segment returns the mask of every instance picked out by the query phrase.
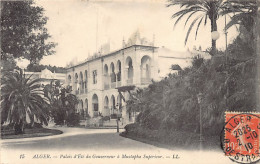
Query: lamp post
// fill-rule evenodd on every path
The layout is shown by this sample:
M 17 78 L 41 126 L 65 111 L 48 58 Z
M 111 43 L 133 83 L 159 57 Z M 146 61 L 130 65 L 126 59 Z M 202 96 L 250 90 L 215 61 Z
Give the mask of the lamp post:
M 117 133 L 119 133 L 119 107 L 118 102 L 116 106 L 117 112 L 117 120 L 116 118 L 117 126 Z
M 201 104 L 200 106 L 202 99 L 202 95 L 203 97 L 202 93 L 199 93 L 197 96 L 199 106 L 199 110 L 200 122 L 200 137 L 199 135 L 200 139 L 199 137 L 200 146 L 200 150 L 202 150 L 202 143 L 203 139 L 202 130 L 202 117 Z
M 17 64 L 16 65 L 20 68 L 24 75 L 25 75 L 25 68 L 27 68 L 27 67 L 30 63 L 30 61 L 24 58 L 21 57 L 16 59 L 15 60 Z
M 227 50 L 228 45 L 227 44 L 227 32 L 228 34 L 226 27 L 226 14 L 225 17 L 225 25 L 224 29 L 225 37 L 225 47 L 226 45 L 225 49 L 226 47 L 225 52 L 225 62 L 227 71 L 226 75 L 226 79 L 228 79 L 229 71 L 228 63 Z M 228 86 L 227 84 L 226 93 L 225 99 L 225 103 L 226 109 L 228 107 L 227 102 L 227 100 L 229 92 Z

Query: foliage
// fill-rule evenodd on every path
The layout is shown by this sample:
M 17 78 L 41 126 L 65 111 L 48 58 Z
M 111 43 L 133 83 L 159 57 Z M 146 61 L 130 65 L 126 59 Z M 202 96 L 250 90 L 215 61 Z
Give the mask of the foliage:
M 172 67 L 169 69 L 174 70 L 178 70 L 178 71 L 183 69 L 177 64 L 174 64 L 170 66 Z
M 44 90 L 44 95 L 49 98 L 51 105 L 51 115 L 54 119 L 54 122 L 58 125 L 62 125 L 65 123 L 70 126 L 74 126 L 78 125 L 80 119 L 76 113 L 76 107 L 74 107 L 78 104 L 78 100 L 77 97 L 73 94 L 71 94 L 71 87 L 67 86 L 66 88 L 62 87 L 59 81 L 57 80 L 58 81 L 53 81 L 49 84 L 45 85 Z
M 179 6 L 181 10 L 176 12 L 172 15 L 172 18 L 177 18 L 175 22 L 174 27 L 187 15 L 184 27 L 186 27 L 186 26 L 190 19 L 192 21 L 188 29 L 185 40 L 185 46 L 187 42 L 190 34 L 190 33 L 195 25 L 196 27 L 195 36 L 195 40 L 196 40 L 199 28 L 200 28 L 201 24 L 204 24 L 204 27 L 207 23 L 208 19 L 210 20 L 211 28 L 211 32 L 213 31 L 217 31 L 217 21 L 219 17 L 220 16 L 228 14 L 233 14 L 233 21 L 237 19 L 234 18 L 239 18 L 241 17 L 241 13 L 244 14 L 246 10 L 246 12 L 251 11 L 251 7 L 256 5 L 256 1 L 254 0 L 250 0 L 245 2 L 237 0 L 231 0 L 227 1 L 223 0 L 168 0 L 168 2 L 167 7 L 174 6 Z M 212 40 L 212 51 L 211 55 L 214 55 L 216 50 L 216 40 Z
M 64 67 L 60 67 L 47 65 L 43 65 L 39 64 L 41 65 L 35 64 L 29 64 L 26 70 L 26 71 L 35 72 L 40 72 L 46 68 L 52 72 L 59 73 L 66 73 L 66 69 Z
M 50 55 L 54 53 L 53 49 L 56 45 L 52 42 L 47 42 L 50 37 L 45 26 L 47 22 L 47 17 L 44 16 L 44 8 L 36 6 L 34 2 L 31 0 L 29 1 L 2 1 L 1 4 L 1 60 L 6 60 L 9 53 L 15 58 L 24 57 L 32 63 L 36 63 L 43 58 L 42 57 L 46 55 Z
M 35 121 L 34 118 L 35 118 L 46 125 L 48 124 L 49 113 L 48 109 L 49 103 L 47 99 L 43 95 L 43 91 L 40 87 L 40 79 L 32 79 L 25 77 L 21 70 L 19 71 L 15 70 L 15 71 L 5 73 L 1 79 L 2 86 L 1 84 L 1 121 L 2 119 L 1 125 L 5 122 L 10 123 L 8 124 L 13 124 L 16 131 L 16 133 L 23 133 L 26 122 L 26 115 L 28 115 L 32 126 Z
M 131 104 L 138 104 L 135 108 L 140 109 L 140 113 L 137 119 L 138 129 L 147 129 L 161 133 L 167 132 L 171 135 L 177 131 L 181 131 L 198 134 L 200 125 L 199 116 L 200 110 L 202 111 L 203 131 L 203 136 L 219 136 L 224 124 L 224 117 L 225 111 L 256 111 L 257 105 L 256 95 L 257 77 L 257 54 L 256 49 L 257 37 L 254 36 L 257 28 L 256 23 L 249 24 L 240 22 L 239 30 L 239 34 L 232 44 L 230 44 L 225 52 L 219 52 L 209 60 L 205 60 L 200 58 L 194 58 L 190 68 L 185 68 L 180 75 L 172 75 L 158 82 L 152 84 L 140 94 L 138 99 L 131 99 Z M 199 104 L 198 97 L 200 93 L 204 96 Z M 140 133 L 136 131 L 134 133 Z
M 0 64 L 2 73 L 3 72 L 7 72 L 15 69 L 16 65 L 16 63 L 14 59 L 13 55 L 9 54 L 6 54 L 6 59 L 1 61 Z

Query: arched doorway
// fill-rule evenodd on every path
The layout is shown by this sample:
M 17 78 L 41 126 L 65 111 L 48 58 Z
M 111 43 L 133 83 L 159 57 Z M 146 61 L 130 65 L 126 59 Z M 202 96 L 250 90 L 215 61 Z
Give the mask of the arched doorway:
M 109 100 L 107 96 L 105 96 L 104 103 L 104 108 L 103 115 L 105 116 L 109 116 L 110 115 L 109 104 Z
M 122 116 L 120 116 L 122 113 L 122 99 L 120 95 L 120 93 L 117 97 L 117 106 L 118 104 L 117 111 L 117 115 L 118 113 L 120 118 Z
M 111 108 L 110 109 L 110 113 L 113 114 L 115 113 L 116 107 L 115 99 L 114 95 L 112 95 L 110 101 Z
M 97 112 L 99 112 L 99 108 L 98 97 L 95 93 L 92 97 L 92 104 L 93 116 L 96 117 L 97 117 L 99 113 Z
M 84 111 L 83 100 L 80 100 L 79 103 L 79 109 L 78 112 L 79 110 L 80 119 L 84 119 Z
M 85 116 L 88 117 L 89 116 L 88 113 L 88 99 L 86 97 L 85 102 Z
M 151 81 L 151 58 L 148 56 L 146 55 L 142 57 L 141 62 L 141 83 L 144 84 L 149 84 Z

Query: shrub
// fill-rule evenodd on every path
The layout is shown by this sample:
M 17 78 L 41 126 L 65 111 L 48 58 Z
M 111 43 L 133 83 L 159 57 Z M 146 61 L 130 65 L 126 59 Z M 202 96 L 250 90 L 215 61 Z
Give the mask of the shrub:
M 68 126 L 78 126 L 80 122 L 80 118 L 79 114 L 75 113 L 71 113 L 68 117 L 66 121 Z

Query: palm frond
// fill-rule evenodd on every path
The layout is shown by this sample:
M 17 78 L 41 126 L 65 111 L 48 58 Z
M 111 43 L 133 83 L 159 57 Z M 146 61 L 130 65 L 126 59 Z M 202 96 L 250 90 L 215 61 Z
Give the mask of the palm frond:
M 191 13 L 188 17 L 185 22 L 184 27 L 185 28 L 187 23 L 192 16 L 193 15 L 199 11 L 195 11 Z
M 189 35 L 194 25 L 201 16 L 202 18 L 202 15 L 200 15 L 196 17 L 191 24 L 187 32 L 185 40 L 185 46 L 189 37 Z
M 195 41 L 197 37 L 198 30 L 202 21 L 204 17 L 202 17 L 199 22 L 197 26 L 197 27 L 195 35 Z

